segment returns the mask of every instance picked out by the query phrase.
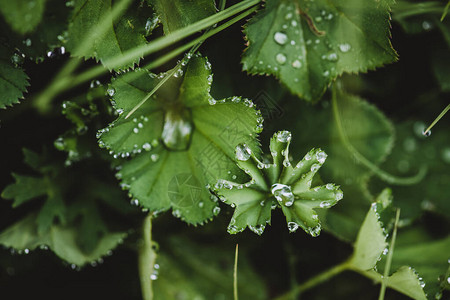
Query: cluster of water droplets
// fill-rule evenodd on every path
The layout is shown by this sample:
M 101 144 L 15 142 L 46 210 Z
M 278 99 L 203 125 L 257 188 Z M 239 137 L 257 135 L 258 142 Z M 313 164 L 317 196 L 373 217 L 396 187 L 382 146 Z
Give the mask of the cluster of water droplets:
M 289 207 L 293 205 L 294 203 L 295 198 L 294 194 L 293 194 L 290 186 L 284 184 L 278 183 L 276 183 L 271 186 L 271 192 L 280 205 L 285 205 L 283 206 Z
M 336 63 L 339 59 L 339 53 L 345 54 L 352 50 L 352 46 L 347 42 L 331 43 L 329 38 L 327 38 L 325 34 L 320 31 L 320 28 L 328 28 L 333 25 L 330 22 L 334 21 L 336 13 L 321 10 L 317 16 L 309 16 L 316 27 L 305 31 L 305 26 L 299 25 L 302 19 L 293 4 L 280 3 L 278 13 L 285 16 L 277 19 L 282 21 L 278 28 L 274 30 L 272 38 L 279 50 L 274 53 L 273 59 L 259 60 L 253 68 L 260 71 L 262 75 L 266 72 L 257 66 L 263 66 L 267 69 L 273 70 L 276 74 L 281 68 L 291 68 L 295 75 L 297 70 L 301 70 L 306 63 L 307 48 L 313 48 L 309 51 L 324 51 L 323 48 L 317 48 L 322 42 L 328 49 L 328 53 L 322 54 L 321 59 L 327 62 L 332 62 Z M 328 69 L 323 70 L 322 75 L 326 78 L 334 75 L 336 71 L 336 67 L 332 66 Z M 310 35 L 310 30 L 318 37 L 303 40 L 306 36 Z M 294 82 L 299 82 L 301 77 L 293 77 Z

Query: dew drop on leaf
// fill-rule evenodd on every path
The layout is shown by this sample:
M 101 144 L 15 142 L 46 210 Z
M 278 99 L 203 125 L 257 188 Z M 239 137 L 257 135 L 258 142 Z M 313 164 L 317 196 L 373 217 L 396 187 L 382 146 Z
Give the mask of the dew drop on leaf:
M 288 39 L 287 35 L 285 33 L 281 32 L 277 32 L 274 34 L 274 38 L 275 42 L 281 45 L 287 44 L 286 43 Z
M 296 231 L 298 229 L 299 225 L 297 223 L 293 222 L 288 222 L 288 224 L 287 224 L 289 232 L 291 232 L 291 233 Z
M 115 89 L 111 87 L 110 86 L 107 90 L 108 95 L 112 97 L 112 95 L 113 97 L 115 93 Z
M 251 154 L 251 149 L 245 144 L 238 144 L 240 145 L 236 146 L 236 158 L 241 161 L 246 161 L 250 158 Z
M 343 43 L 345 44 L 340 44 L 339 46 L 339 50 L 344 53 L 348 52 L 351 48 L 351 45 L 347 43 Z
M 186 110 L 180 113 L 173 110 L 168 110 L 165 115 L 163 130 L 161 137 L 164 144 L 168 149 L 177 151 L 182 150 L 186 150 L 189 146 L 193 130 L 193 126 L 191 120 L 190 112 Z
M 297 69 L 301 68 L 302 64 L 299 60 L 295 60 L 292 64 L 292 68 L 293 67 Z
M 323 164 L 325 161 L 327 157 L 327 155 L 324 151 L 318 150 L 320 151 L 316 152 L 316 158 L 319 162 L 319 163 Z
M 283 204 L 288 207 L 293 205 L 294 201 L 294 196 L 291 190 L 290 186 L 278 183 L 272 185 L 271 190 L 271 191 L 273 195 L 280 204 Z
M 146 142 L 148 143 L 144 143 L 142 147 L 143 149 L 147 151 L 151 150 L 151 146 L 150 143 Z
M 292 137 L 291 132 L 287 131 L 281 131 L 277 133 L 277 139 L 279 142 L 286 143 L 290 141 Z
M 221 208 L 219 206 L 215 206 L 217 207 L 214 207 L 213 212 L 214 215 L 218 215 L 220 212 Z
M 276 55 L 276 59 L 277 63 L 282 64 L 284 64 L 285 63 L 287 59 L 285 55 L 281 53 L 279 53 Z

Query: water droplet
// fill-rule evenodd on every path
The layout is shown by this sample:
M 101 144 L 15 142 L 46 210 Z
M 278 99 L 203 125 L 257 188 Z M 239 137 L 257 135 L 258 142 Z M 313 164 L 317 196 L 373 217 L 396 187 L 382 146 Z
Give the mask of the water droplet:
M 431 130 L 425 131 L 427 130 L 423 130 L 422 133 L 423 136 L 428 137 L 431 135 Z
M 154 162 L 158 161 L 159 157 L 159 155 L 157 154 L 151 154 L 151 156 L 150 157 L 153 162 Z
M 28 47 L 32 45 L 32 43 L 31 39 L 28 38 L 24 40 L 23 43 L 24 45 Z
M 325 77 L 328 77 L 330 74 L 331 73 L 327 70 L 325 70 L 322 75 Z
M 323 151 L 320 150 L 316 152 L 316 158 L 319 162 L 319 163 L 323 164 L 325 161 L 327 157 L 327 154 Z
M 272 185 L 271 190 L 271 191 L 273 195 L 279 203 L 283 204 L 288 207 L 293 205 L 295 199 L 290 186 L 278 183 Z
M 322 17 L 321 16 L 317 16 L 316 18 L 315 16 L 315 21 L 317 22 L 321 22 L 322 21 Z
M 250 230 L 259 235 L 263 235 L 262 234 L 264 231 L 265 227 L 264 225 L 260 225 L 252 226 L 250 224 L 249 228 Z
M 344 53 L 348 52 L 351 48 L 351 45 L 347 43 L 343 43 L 345 44 L 340 44 L 339 47 L 340 51 Z
M 296 27 L 298 23 L 296 22 L 298 21 L 292 20 L 291 23 L 292 26 L 295 27 Z
M 217 206 L 215 208 L 214 206 L 213 213 L 214 215 L 218 215 L 219 214 L 221 209 L 219 208 L 221 207 Z
M 432 29 L 433 25 L 429 22 L 427 21 L 423 21 L 422 24 L 422 28 L 427 31 L 431 29 Z
M 250 148 L 245 144 L 239 144 L 236 148 L 235 153 L 236 151 L 236 158 L 241 161 L 247 161 L 250 157 L 252 152 Z
M 139 205 L 139 201 L 136 199 L 132 199 L 131 201 L 130 199 L 130 204 L 134 206 L 138 206 Z
M 23 64 L 25 56 L 24 54 L 14 53 L 11 57 L 11 61 L 15 66 L 19 66 L 19 65 Z
M 285 63 L 287 59 L 285 55 L 281 53 L 278 53 L 276 56 L 276 60 L 279 64 L 283 64 Z
M 332 205 L 332 203 L 328 201 L 323 201 L 319 204 L 320 208 L 330 208 Z
M 307 231 L 311 236 L 316 237 L 320 234 L 321 228 L 320 224 L 318 225 L 317 226 L 308 228 Z
M 139 131 L 139 129 L 137 128 L 133 128 L 133 132 L 135 133 L 138 133 Z
M 290 44 L 293 45 L 295 45 L 297 43 L 293 40 L 291 40 Z
M 335 200 L 338 201 L 342 199 L 343 197 L 343 192 L 340 190 L 339 190 L 335 192 Z
M 320 169 L 321 165 L 319 164 L 313 164 L 310 169 L 312 171 L 310 172 L 315 172 Z
M 180 218 L 181 216 L 181 212 L 177 209 L 172 211 L 172 215 L 176 217 L 176 218 Z
M 290 233 L 297 231 L 297 230 L 299 227 L 299 226 L 297 223 L 293 222 L 288 222 L 288 224 L 287 224 L 289 232 L 292 232 Z
M 301 68 L 302 64 L 299 60 L 295 60 L 292 64 L 292 68 L 293 67 L 297 69 Z
M 112 95 L 113 97 L 115 93 L 115 89 L 111 87 L 108 87 L 107 91 L 108 95 L 112 97 Z
M 150 143 L 146 142 L 148 143 L 143 144 L 142 148 L 147 151 L 151 150 L 152 147 L 151 147 Z
M 200 201 L 198 204 L 199 209 L 200 208 L 203 208 L 204 207 L 204 203 Z
M 192 134 L 193 128 L 190 111 L 184 110 L 181 112 L 176 112 L 172 110 L 166 111 L 165 117 L 163 131 L 161 135 L 162 140 L 164 144 L 168 149 L 173 150 L 186 150 L 189 146 Z
M 327 184 L 326 185 L 326 189 L 331 190 L 333 190 L 335 186 L 333 185 L 335 184 L 329 183 Z
M 286 13 L 285 19 L 288 20 L 292 18 L 293 14 L 292 13 L 288 13 L 287 15 Z
M 292 136 L 291 132 L 287 131 L 282 131 L 278 132 L 276 137 L 278 142 L 286 143 L 290 141 L 292 137 Z
M 327 58 L 326 56 L 327 60 L 332 61 L 334 62 L 338 60 L 338 56 L 337 54 L 333 52 L 333 53 L 328 54 Z
M 285 33 L 281 32 L 276 32 L 274 35 L 274 41 L 281 45 L 287 44 L 286 43 L 288 39 L 287 35 Z
M 54 142 L 54 145 L 56 149 L 61 151 L 65 149 L 65 143 L 63 138 L 61 137 L 57 138 Z

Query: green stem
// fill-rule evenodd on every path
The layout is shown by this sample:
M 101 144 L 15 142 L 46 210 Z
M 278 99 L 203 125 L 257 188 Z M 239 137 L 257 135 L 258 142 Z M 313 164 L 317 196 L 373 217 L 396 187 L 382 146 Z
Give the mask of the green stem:
M 426 174 L 426 167 L 422 166 L 417 174 L 411 177 L 401 178 L 390 174 L 384 171 L 379 168 L 373 163 L 363 156 L 349 141 L 342 124 L 341 118 L 339 113 L 337 97 L 337 88 L 335 84 L 332 89 L 332 102 L 333 112 L 336 123 L 338 130 L 339 136 L 344 146 L 353 156 L 356 160 L 370 170 L 381 179 L 391 184 L 398 185 L 410 185 L 415 184 L 419 182 L 423 179 Z
M 73 87 L 71 75 L 82 62 L 83 60 L 79 58 L 71 58 L 57 74 L 53 78 L 51 83 L 44 91 L 39 94 L 33 103 L 36 108 L 42 113 L 47 113 L 50 109 L 50 102 L 61 92 Z M 115 20 L 128 7 L 132 0 L 122 0 L 112 9 L 111 13 L 106 15 L 95 28 L 92 28 L 86 36 L 82 43 L 75 48 L 73 52 L 76 53 L 81 53 L 85 52 L 87 48 L 91 47 L 96 37 L 104 34 L 114 19 Z
M 237 275 L 238 257 L 238 244 L 236 244 L 235 255 L 234 267 L 233 278 L 233 286 L 234 296 L 234 300 L 238 300 L 238 282 Z
M 291 299 L 296 296 L 307 290 L 308 290 L 325 282 L 344 271 L 349 270 L 350 268 L 349 260 L 339 264 L 311 278 L 305 282 L 299 285 L 290 291 L 276 298 L 275 300 L 286 300 Z
M 253 7 L 255 8 L 250 9 L 234 18 L 218 27 L 212 30 L 209 30 L 203 34 L 203 35 L 187 44 L 184 45 L 174 50 L 160 58 L 144 66 L 143 68 L 149 70 L 160 66 L 189 49 L 191 48 L 189 52 L 191 55 L 195 53 L 204 41 L 211 36 L 223 30 L 256 11 L 257 7 Z M 180 69 L 182 62 L 181 60 L 175 68 L 160 81 L 155 88 L 142 99 L 126 116 L 125 119 L 129 118 L 132 114 L 150 98 L 160 87 Z M 133 76 L 129 76 L 127 80 L 133 80 Z
M 411 3 L 405 3 L 394 6 L 393 11 L 393 20 L 401 20 L 410 17 L 424 14 L 428 14 L 432 13 L 441 14 L 442 12 L 442 5 L 440 2 L 435 1 L 431 2 Z
M 445 7 L 440 20 L 442 22 L 446 16 L 448 12 L 450 5 L 450 0 L 449 0 Z
M 423 133 L 425 135 L 429 134 L 428 133 L 435 125 L 450 109 L 450 103 L 439 115 L 432 123 Z
M 183 46 L 164 56 L 164 60 L 157 60 L 160 65 L 190 48 L 197 43 L 215 34 L 228 27 L 255 11 L 258 7 L 253 7 L 263 0 L 245 0 L 207 18 L 175 31 L 168 35 L 156 39 L 148 44 L 132 49 L 126 52 L 120 57 L 114 58 L 108 61 L 108 65 L 113 69 L 129 62 L 139 57 L 148 55 L 156 52 L 195 33 L 213 25 L 230 17 L 251 8 L 251 9 L 219 27 L 190 43 L 189 46 Z M 54 78 L 52 82 L 38 97 L 35 101 L 35 106 L 42 112 L 48 111 L 50 102 L 60 93 L 103 74 L 109 72 L 101 65 L 94 67 L 76 76 L 71 75 L 82 60 L 80 59 L 72 59 Z M 156 67 L 154 63 L 149 63 L 154 67 Z
M 239 13 L 261 2 L 263 0 L 245 0 L 234 5 L 224 10 L 190 25 L 172 32 L 168 35 L 156 39 L 150 43 L 127 51 L 120 57 L 114 58 L 107 64 L 113 68 L 115 68 L 125 64 L 137 58 L 151 54 L 156 52 L 193 34 L 199 31 L 203 30 Z
M 387 257 L 386 264 L 382 279 L 379 297 L 379 300 L 384 300 L 385 293 L 387 285 L 387 281 L 389 276 L 390 269 L 392 262 L 393 253 L 397 234 L 397 230 L 400 213 L 400 209 L 398 208 L 396 212 L 396 216 L 394 225 L 393 234 L 390 246 L 389 252 Z
M 152 232 L 151 234 L 152 226 L 151 220 L 152 218 L 152 214 L 148 214 L 144 220 L 142 227 L 142 234 L 143 232 L 142 242 L 139 247 L 138 254 L 139 271 L 141 287 L 142 295 L 143 300 L 152 300 L 153 298 L 152 281 L 151 276 L 154 271 L 154 265 L 156 258 L 156 254 L 152 246 Z

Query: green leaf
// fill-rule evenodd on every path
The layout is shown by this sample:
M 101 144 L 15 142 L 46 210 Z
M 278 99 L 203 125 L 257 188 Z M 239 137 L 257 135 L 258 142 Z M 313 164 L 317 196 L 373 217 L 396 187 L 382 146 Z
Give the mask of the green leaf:
M 152 5 L 153 5 L 156 11 L 159 15 L 166 35 L 176 30 L 205 18 L 215 13 L 216 11 L 215 5 L 213 0 L 196 0 L 192 1 L 176 0 L 147 0 Z
M 0 109 L 4 109 L 8 106 L 19 103 L 18 99 L 23 98 L 23 94 L 27 91 L 28 83 L 29 78 L 22 69 L 12 64 L 14 60 L 15 56 L 6 47 L 6 46 L 0 43 L 0 95 L 1 93 L 0 102 Z
M 123 196 L 118 189 L 111 189 L 110 185 L 104 183 L 104 179 L 97 179 L 94 174 L 100 169 L 99 165 L 93 164 L 93 169 L 89 170 L 85 167 L 68 169 L 54 161 L 48 163 L 49 158 L 41 157 L 29 150 L 24 150 L 25 161 L 41 174 L 41 177 L 14 175 L 17 182 L 6 187 L 2 194 L 5 199 L 14 199 L 13 207 L 32 200 L 43 196 L 44 200 L 41 206 L 35 204 L 36 210 L 24 219 L 17 222 L 4 230 L 0 235 L 0 244 L 20 250 L 32 250 L 41 245 L 49 246 L 57 255 L 69 262 L 77 265 L 81 265 L 105 255 L 111 248 L 116 246 L 127 234 L 123 232 L 111 232 L 103 215 L 106 211 L 111 214 L 110 208 L 122 214 L 130 212 L 131 206 L 117 205 L 117 201 L 123 200 Z M 116 229 L 124 226 L 116 223 Z
M 387 282 L 387 286 L 388 286 L 414 299 L 418 300 L 427 299 L 423 289 L 422 285 L 416 272 L 412 268 L 404 266 L 400 268 L 393 274 L 388 278 Z
M 356 269 L 365 270 L 373 269 L 387 246 L 386 235 L 382 227 L 380 226 L 379 215 L 376 210 L 376 205 L 374 204 L 368 212 L 359 232 L 354 247 L 354 253 L 350 262 Z
M 147 101 L 129 118 L 124 118 L 159 82 L 167 74 L 155 75 L 139 69 L 114 79 L 109 89 L 113 99 L 114 107 L 121 116 L 109 126 L 99 132 L 100 146 L 105 147 L 116 157 L 135 156 L 130 160 L 126 161 L 117 175 L 122 181 L 122 187 L 130 189 L 132 196 L 138 200 L 140 204 L 152 211 L 164 211 L 172 208 L 173 214 L 189 223 L 196 224 L 201 223 L 213 216 L 213 211 L 218 212 L 217 205 L 205 186 L 214 182 L 219 178 L 230 178 L 243 175 L 233 162 L 234 148 L 239 142 L 245 142 L 255 149 L 257 144 L 256 138 L 261 126 L 262 119 L 249 100 L 236 97 L 219 100 L 213 99 L 209 94 L 212 77 L 209 63 L 203 58 L 197 56 L 192 58 L 183 71 L 178 72 L 160 87 L 152 97 Z
M 21 64 L 24 60 L 29 59 L 33 60 L 38 63 L 42 62 L 46 58 L 52 58 L 65 53 L 64 45 L 67 39 L 67 20 L 71 10 L 68 6 L 65 1 L 53 0 L 47 0 L 46 7 L 42 18 L 42 22 L 35 26 L 35 30 L 24 35 L 18 35 L 7 27 L 8 26 L 0 20 L 0 34 L 7 45 L 16 52 L 11 59 L 16 64 Z
M 22 0 L 20 1 L 0 1 L 0 11 L 5 19 L 12 28 L 15 31 L 21 34 L 24 34 L 35 30 L 37 26 L 41 21 L 45 8 L 46 0 Z
M 154 274 L 157 280 L 153 281 L 152 286 L 155 300 L 174 299 L 233 299 L 233 248 L 228 245 L 209 244 L 206 246 L 201 244 L 197 245 L 187 238 L 179 236 L 171 236 L 168 240 L 167 244 L 161 246 L 162 251 L 158 254 L 157 261 L 157 268 Z M 244 299 L 268 299 L 267 290 L 267 286 L 253 269 L 249 261 L 250 253 L 246 253 L 241 251 L 239 254 L 239 277 L 238 288 L 240 297 Z
M 260 235 L 262 234 L 267 223 L 270 223 L 271 210 L 280 206 L 286 218 L 287 225 L 290 232 L 295 232 L 299 227 L 313 236 L 318 236 L 321 229 L 318 215 L 315 210 L 319 208 L 328 208 L 336 204 L 343 196 L 342 191 L 332 183 L 320 186 L 313 184 L 313 177 L 325 161 L 327 155 L 321 149 L 312 149 L 294 168 L 289 158 L 289 146 L 291 138 L 291 133 L 287 131 L 281 131 L 274 134 L 270 143 L 270 149 L 273 160 L 272 164 L 266 159 L 259 159 L 246 144 L 236 146 L 236 154 L 237 164 L 243 171 L 251 176 L 251 181 L 242 184 L 220 179 L 215 186 L 215 191 L 219 196 L 221 200 L 235 208 L 235 211 L 228 227 L 228 232 L 233 234 L 242 231 L 248 226 L 251 230 Z
M 338 128 L 338 121 L 341 122 L 343 133 L 352 147 L 373 164 L 377 165 L 386 159 L 391 150 L 394 140 L 394 132 L 393 125 L 379 109 L 365 100 L 338 89 L 336 93 L 336 109 L 327 101 L 320 105 L 311 106 L 307 103 L 295 103 L 290 100 L 285 108 L 285 116 L 276 123 L 276 129 L 289 128 L 299 136 L 292 141 L 292 154 L 304 153 L 313 147 L 321 147 L 328 155 L 327 162 L 321 169 L 321 176 L 324 181 L 335 181 L 340 183 L 342 189 L 345 193 L 345 200 L 333 208 L 320 212 L 323 227 L 341 239 L 349 241 L 355 241 L 361 224 L 365 217 L 374 197 L 368 192 L 367 183 L 373 173 L 365 166 L 360 163 L 344 144 Z M 385 187 L 386 183 L 373 190 L 376 194 Z M 398 170 L 394 172 L 389 169 L 394 174 L 398 174 Z
M 399 269 L 388 277 L 384 278 L 381 272 L 375 271 L 376 264 L 379 269 L 383 270 L 387 260 L 380 261 L 387 249 L 388 243 L 386 242 L 387 236 L 385 229 L 386 227 L 386 215 L 392 216 L 390 208 L 391 208 L 392 198 L 390 190 L 385 189 L 378 197 L 376 202 L 373 203 L 361 227 L 356 241 L 354 245 L 354 252 L 349 262 L 350 268 L 380 283 L 384 282 L 387 286 L 415 299 L 426 299 L 423 287 L 422 279 L 412 268 L 404 265 L 410 265 L 411 261 L 407 261 L 399 262 L 394 258 L 391 268 Z M 393 250 L 395 255 L 398 250 L 398 246 Z M 385 225 L 380 221 L 384 220 Z
M 412 298 L 418 300 L 426 300 L 427 298 L 422 286 L 423 284 L 419 278 L 419 275 L 410 267 L 402 266 L 393 274 L 385 279 L 382 275 L 373 270 L 367 271 L 366 270 L 365 275 L 372 279 L 376 282 L 380 283 L 383 281 L 385 281 L 387 287 L 391 288 Z
M 17 174 L 12 173 L 16 183 L 7 186 L 2 192 L 1 196 L 6 199 L 14 199 L 13 206 L 14 208 L 32 199 L 46 194 L 48 187 L 44 179 L 35 177 L 28 176 L 24 176 Z
M 420 168 L 427 168 L 427 175 L 419 182 L 415 184 L 406 186 L 397 186 L 394 191 L 396 196 L 393 204 L 401 209 L 402 215 L 402 220 L 406 222 L 411 222 L 420 217 L 424 211 L 431 211 L 447 217 L 450 216 L 450 203 L 447 198 L 450 193 L 448 165 L 450 165 L 450 142 L 448 138 L 448 134 L 449 126 L 444 122 L 440 122 L 430 137 L 425 137 L 422 133 L 427 126 L 424 122 L 418 121 L 406 121 L 396 125 L 397 139 L 396 144 L 386 162 L 381 165 L 382 168 L 391 173 L 397 173 L 406 176 L 417 173 Z M 373 178 L 370 182 L 369 186 L 371 190 L 378 190 L 386 184 L 377 178 Z M 443 108 L 447 104 L 444 100 L 441 105 L 436 105 L 437 109 Z
M 68 42 L 67 46 L 72 55 L 88 58 L 94 58 L 101 61 L 106 67 L 111 68 L 108 62 L 112 59 L 122 57 L 124 52 L 145 44 L 146 40 L 144 36 L 146 33 L 145 25 L 147 21 L 147 17 L 150 13 L 147 7 L 140 7 L 138 3 L 133 3 L 127 10 L 122 12 L 122 16 L 116 20 L 112 20 L 110 14 L 113 6 L 111 0 L 106 1 L 100 0 L 76 0 L 73 12 L 69 25 L 68 38 Z M 120 67 L 117 69 L 126 69 L 135 65 L 141 60 L 138 58 L 128 64 Z M 84 47 L 79 47 L 92 35 L 92 42 Z M 108 20 L 104 29 L 98 27 L 105 20 Z
M 310 101 L 319 99 L 333 79 L 345 72 L 353 73 L 370 71 L 384 64 L 396 61 L 397 55 L 393 49 L 389 40 L 389 1 L 379 1 L 371 0 L 363 2 L 356 0 L 309 1 L 305 0 L 275 1 L 267 1 L 266 7 L 253 18 L 247 25 L 244 32 L 250 44 L 242 57 L 243 69 L 251 74 L 270 74 L 280 79 L 292 93 Z
M 113 249 L 126 237 L 126 233 L 110 233 L 103 236 L 98 242 L 95 248 L 90 253 L 86 253 L 81 250 L 77 244 L 77 239 L 78 235 L 76 227 L 69 227 L 61 225 L 53 225 L 50 230 L 42 234 L 38 233 L 36 225 L 36 214 L 32 214 L 12 225 L 0 233 L 0 244 L 26 253 L 41 246 L 47 246 L 57 255 L 62 259 L 70 263 L 78 266 L 82 266 L 88 263 L 99 259 L 106 254 L 109 250 Z
M 439 294 L 442 289 L 440 285 L 448 279 L 445 277 L 448 267 L 448 249 L 450 249 L 450 237 L 443 238 L 439 240 L 429 240 L 429 237 L 425 238 L 418 235 L 408 235 L 408 240 L 402 239 L 402 235 L 399 233 L 399 238 L 393 254 L 392 267 L 394 269 L 404 265 L 411 266 L 420 277 L 425 291 L 430 297 L 434 297 L 434 295 Z

